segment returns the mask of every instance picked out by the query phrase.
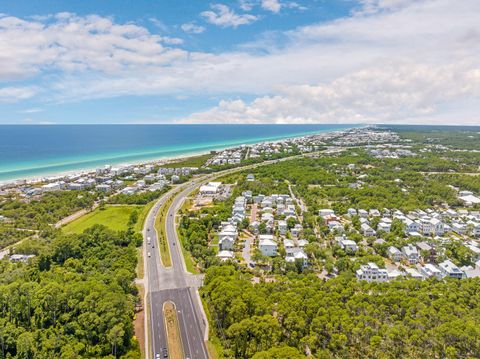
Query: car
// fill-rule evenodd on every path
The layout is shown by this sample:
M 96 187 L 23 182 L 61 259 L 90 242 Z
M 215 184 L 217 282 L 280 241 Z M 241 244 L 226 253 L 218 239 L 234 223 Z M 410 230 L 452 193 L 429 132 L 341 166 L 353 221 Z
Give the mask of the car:
M 150 228 L 147 228 L 147 231 L 150 231 Z
M 168 352 L 167 348 L 163 348 L 162 351 L 163 354 L 163 358 L 168 358 Z
M 151 253 L 149 251 L 147 254 L 148 257 L 151 257 Z
M 177 245 L 175 244 L 177 243 L 173 242 L 173 246 Z
M 155 356 L 155 359 L 160 359 L 160 355 L 158 352 Z

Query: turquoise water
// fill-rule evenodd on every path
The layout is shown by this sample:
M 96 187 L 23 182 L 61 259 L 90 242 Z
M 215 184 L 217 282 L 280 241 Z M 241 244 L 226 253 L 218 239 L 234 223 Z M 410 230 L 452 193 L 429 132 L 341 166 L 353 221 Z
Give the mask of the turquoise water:
M 128 163 L 193 154 L 239 145 L 333 131 L 356 127 L 352 125 L 78 125 L 30 126 L 2 125 L 0 129 L 0 181 L 59 173 L 72 170 L 89 169 L 102 165 Z

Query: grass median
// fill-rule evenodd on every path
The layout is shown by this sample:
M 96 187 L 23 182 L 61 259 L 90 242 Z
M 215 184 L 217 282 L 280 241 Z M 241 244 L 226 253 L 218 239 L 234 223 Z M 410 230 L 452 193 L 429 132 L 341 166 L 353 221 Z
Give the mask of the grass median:
M 165 267 L 171 267 L 172 265 L 170 250 L 168 243 L 168 239 L 166 231 L 166 219 L 168 214 L 168 210 L 173 200 L 174 196 L 173 194 L 166 202 L 165 204 L 161 206 L 155 219 L 155 228 L 157 233 L 159 245 L 159 249 L 162 263 Z
M 172 302 L 166 302 L 163 307 L 165 321 L 167 334 L 168 349 L 169 353 L 169 358 L 176 359 L 180 359 L 184 358 L 183 347 L 177 314 L 175 306 Z

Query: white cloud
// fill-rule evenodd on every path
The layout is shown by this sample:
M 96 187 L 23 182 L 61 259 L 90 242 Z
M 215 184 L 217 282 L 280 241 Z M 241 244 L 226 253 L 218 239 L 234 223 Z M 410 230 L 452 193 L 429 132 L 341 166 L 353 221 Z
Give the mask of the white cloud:
M 255 1 L 251 0 L 239 0 L 239 6 L 242 10 L 247 11 L 248 11 L 252 10 L 255 5 Z
M 352 74 L 321 85 L 304 85 L 290 86 L 280 89 L 278 95 L 260 97 L 248 104 L 240 100 L 220 101 L 219 105 L 208 111 L 192 114 L 185 122 L 213 123 L 217 122 L 244 123 L 270 122 L 275 123 L 322 123 L 336 122 L 341 123 L 418 122 L 436 112 L 436 107 L 446 103 L 461 101 L 467 96 L 480 96 L 480 70 L 471 63 L 443 66 L 426 66 L 407 62 L 405 63 L 392 63 L 361 70 Z M 474 115 L 472 123 L 480 117 Z
M 67 101 L 128 95 L 214 96 L 225 99 L 212 109 L 195 114 L 184 120 L 191 122 L 316 122 L 448 122 L 463 123 L 477 121 L 480 108 L 479 74 L 480 70 L 480 2 L 476 0 L 379 1 L 370 2 L 370 10 L 356 11 L 347 17 L 304 27 L 276 35 L 253 46 L 246 44 L 234 51 L 220 53 L 190 52 L 167 43 L 164 39 L 135 24 L 117 24 L 112 19 L 96 16 L 81 17 L 70 14 L 59 14 L 47 20 L 24 20 L 12 17 L 0 16 L 0 80 L 17 80 L 17 85 L 25 79 L 39 79 L 37 92 L 46 100 Z M 250 102 L 228 99 L 237 95 L 257 98 Z
M 0 87 L 0 103 L 12 103 L 17 102 L 31 98 L 37 93 L 37 90 L 33 87 Z
M 28 108 L 30 109 L 25 109 L 18 112 L 23 113 L 28 113 L 26 114 L 33 113 L 37 113 L 45 111 L 41 108 Z
M 266 10 L 276 13 L 278 13 L 280 10 L 282 6 L 278 0 L 261 0 L 261 7 Z
M 258 20 L 257 16 L 250 14 L 237 14 L 227 6 L 223 4 L 214 4 L 210 6 L 212 10 L 202 12 L 201 15 L 206 21 L 212 24 L 222 27 L 231 27 L 236 28 L 241 25 L 246 25 Z
M 201 26 L 191 22 L 192 23 L 186 23 L 181 25 L 181 29 L 186 32 L 188 33 L 199 34 L 204 32 L 205 31 L 205 27 Z
M 130 70 L 141 68 L 148 65 L 159 65 L 186 54 L 182 50 L 164 47 L 161 43 L 169 45 L 180 44 L 183 40 L 150 34 L 145 28 L 132 24 L 117 25 L 111 19 L 94 15 L 81 17 L 66 13 L 61 13 L 56 15 L 54 20 L 42 22 L 36 21 L 26 21 L 18 18 L 6 16 L 0 18 L 0 80 L 17 79 L 26 78 L 51 69 L 57 69 L 67 73 L 84 70 L 99 71 L 106 73 L 115 73 L 127 66 Z

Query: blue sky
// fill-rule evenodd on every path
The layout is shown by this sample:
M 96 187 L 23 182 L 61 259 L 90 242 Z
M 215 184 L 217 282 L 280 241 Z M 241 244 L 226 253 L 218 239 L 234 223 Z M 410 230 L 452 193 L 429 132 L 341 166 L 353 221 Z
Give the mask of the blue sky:
M 451 123 L 480 124 L 478 98 L 480 94 L 480 1 L 464 0 L 460 5 L 453 0 L 250 0 L 218 1 L 180 0 L 171 1 L 133 0 L 72 1 L 64 0 L 3 0 L 0 6 L 0 123 L 28 124 L 37 123 L 319 123 Z

